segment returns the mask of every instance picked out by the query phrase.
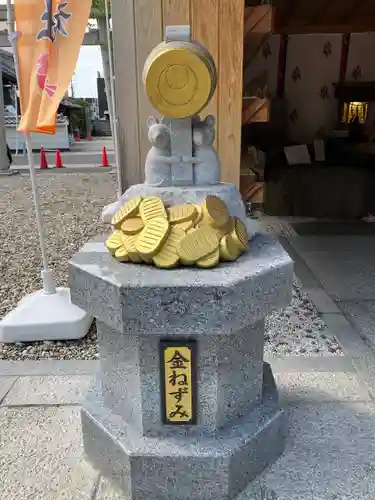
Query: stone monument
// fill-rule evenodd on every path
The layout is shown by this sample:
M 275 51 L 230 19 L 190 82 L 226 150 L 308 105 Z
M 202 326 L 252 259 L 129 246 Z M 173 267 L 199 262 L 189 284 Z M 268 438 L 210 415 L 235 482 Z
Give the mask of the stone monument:
M 84 448 L 88 460 L 123 491 L 124 498 L 144 500 L 223 500 L 245 498 L 262 499 L 250 495 L 252 481 L 283 452 L 286 438 L 286 417 L 278 402 L 278 396 L 270 365 L 263 362 L 265 316 L 272 311 L 286 306 L 291 299 L 293 268 L 291 260 L 278 243 L 269 237 L 256 234 L 249 243 L 249 251 L 236 260 L 209 270 L 185 267 L 166 271 L 149 266 L 117 262 L 107 251 L 102 237 L 87 243 L 70 263 L 70 284 L 72 301 L 97 319 L 100 365 L 96 380 L 88 394 L 82 410 Z M 186 27 L 167 28 L 166 40 L 152 52 L 145 66 L 145 86 L 151 101 L 167 118 L 149 120 L 150 138 L 153 145 L 146 163 L 146 183 L 128 188 L 123 201 L 134 196 L 157 196 L 170 204 L 202 202 L 205 196 L 213 194 L 224 199 L 233 215 L 245 220 L 245 208 L 236 187 L 219 182 L 219 159 L 212 149 L 215 120 L 210 116 L 203 121 L 195 116 L 209 100 L 216 78 L 212 57 L 199 45 L 190 41 L 190 30 Z M 203 92 L 194 105 L 187 98 Z M 200 79 L 204 79 L 202 92 Z

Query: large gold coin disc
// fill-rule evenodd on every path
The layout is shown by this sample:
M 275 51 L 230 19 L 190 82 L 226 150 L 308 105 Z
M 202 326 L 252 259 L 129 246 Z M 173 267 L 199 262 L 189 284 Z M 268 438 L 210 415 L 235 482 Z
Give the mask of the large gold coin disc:
M 156 266 L 163 269 L 169 269 L 177 266 L 179 262 L 178 248 L 181 240 L 186 236 L 186 232 L 176 226 L 172 226 L 171 230 L 165 243 L 158 254 L 153 257 L 153 261 Z
M 229 215 L 227 207 L 224 201 L 220 198 L 216 196 L 208 195 L 203 204 L 203 208 L 204 214 L 203 223 L 207 223 L 215 228 L 220 228 L 227 224 L 229 220 Z
M 112 219 L 112 225 L 117 229 L 119 229 L 123 223 L 127 218 L 134 217 L 137 215 L 142 199 L 141 197 L 136 197 L 127 201 L 116 213 Z
M 159 49 L 153 53 L 151 60 L 146 64 L 144 75 L 144 83 L 147 95 L 154 108 L 164 115 L 171 118 L 184 118 L 192 116 L 200 112 L 207 104 L 211 95 L 213 79 L 206 57 L 191 44 L 180 43 L 178 47 L 171 44 L 165 44 L 164 50 Z
M 217 235 L 214 229 L 210 227 L 204 227 L 206 228 L 199 229 L 185 236 L 181 241 L 179 247 L 179 254 L 181 262 L 187 265 L 190 265 L 212 253 L 219 247 L 219 241 Z
M 161 249 L 168 236 L 170 229 L 169 224 L 166 218 L 161 217 L 157 217 L 152 219 L 147 223 L 142 231 L 138 236 L 135 246 L 140 255 L 147 257 L 152 257 L 156 255 Z

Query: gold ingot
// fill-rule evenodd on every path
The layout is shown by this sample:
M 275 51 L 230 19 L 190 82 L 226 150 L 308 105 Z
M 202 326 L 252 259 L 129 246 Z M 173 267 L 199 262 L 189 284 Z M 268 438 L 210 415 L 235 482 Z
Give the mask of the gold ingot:
M 142 200 L 139 209 L 140 215 L 142 219 L 145 224 L 151 220 L 155 218 L 163 218 L 167 220 L 167 214 L 163 202 L 160 198 L 154 197 L 149 197 Z
M 195 205 L 195 206 L 197 213 L 196 217 L 194 221 L 194 225 L 196 226 L 201 222 L 202 222 L 204 215 L 203 209 L 201 205 Z
M 117 249 L 121 247 L 122 245 L 122 232 L 119 230 L 115 230 L 108 238 L 105 243 L 106 246 L 109 252 L 114 256 Z
M 230 236 L 231 235 L 226 235 L 220 242 L 220 256 L 221 260 L 228 261 L 234 261 L 238 258 L 240 253 L 237 247 L 234 242 Z
M 219 228 L 215 228 L 215 230 L 220 240 L 225 236 L 228 234 L 230 234 L 235 228 L 235 218 L 231 217 L 230 217 L 227 223 L 223 226 Z
M 124 221 L 128 218 L 133 217 L 138 214 L 138 210 L 142 200 L 142 197 L 136 197 L 127 201 L 116 213 L 112 219 L 112 225 L 117 229 L 119 229 Z
M 164 218 L 158 217 L 152 219 L 147 223 L 137 239 L 135 246 L 138 252 L 143 256 L 148 257 L 152 257 L 156 255 L 160 250 L 167 238 L 169 233 L 170 227 L 168 221 Z
M 190 265 L 212 253 L 218 248 L 219 242 L 217 235 L 214 229 L 210 227 L 205 227 L 207 228 L 198 229 L 190 234 L 186 235 L 181 241 L 179 247 L 179 254 L 181 262 L 187 265 Z
M 126 234 L 129 235 L 133 235 L 137 234 L 144 228 L 144 224 L 141 218 L 139 217 L 134 217 L 136 218 L 131 218 L 127 219 L 123 222 L 121 226 L 121 230 Z
M 138 235 L 128 235 L 122 234 L 122 241 L 123 245 L 127 251 L 129 256 L 129 259 L 134 263 L 141 263 L 142 259 L 138 252 L 136 248 L 136 243 L 138 239 Z
M 212 96 L 216 81 L 216 75 L 213 64 L 207 55 L 193 44 L 188 42 L 163 42 L 150 55 L 146 62 L 143 77 L 146 93 L 151 103 L 161 114 L 171 118 L 186 118 L 199 113 L 207 104 Z
M 239 218 L 235 218 L 235 226 L 234 228 L 231 232 L 231 237 L 234 241 L 242 253 L 247 251 L 249 246 L 248 241 L 248 234 L 246 228 L 244 224 Z
M 190 221 L 194 221 L 196 217 L 197 212 L 195 206 L 190 204 L 186 204 L 180 205 L 173 206 L 167 209 L 168 217 L 169 221 L 172 225 L 176 224 L 180 224 L 184 222 Z
M 123 244 L 121 247 L 116 250 L 115 255 L 116 260 L 117 260 L 120 262 L 129 262 L 130 259 L 129 254 L 127 250 Z
M 173 227 L 177 227 L 184 230 L 186 234 L 190 229 L 194 228 L 194 221 L 192 220 L 177 224 Z
M 186 236 L 185 231 L 175 226 L 171 228 L 171 229 L 168 237 L 164 245 L 158 254 L 153 257 L 153 262 L 157 267 L 165 269 L 169 269 L 177 266 L 179 261 L 178 248 L 181 240 Z
M 215 267 L 219 264 L 220 260 L 220 252 L 218 247 L 215 251 L 208 255 L 204 258 L 197 261 L 196 265 L 201 268 L 207 269 Z
M 212 195 L 208 195 L 203 204 L 204 217 L 203 222 L 207 221 L 206 222 L 213 227 L 218 228 L 223 226 L 227 223 L 229 219 L 229 215 L 227 207 L 225 203 L 221 198 Z

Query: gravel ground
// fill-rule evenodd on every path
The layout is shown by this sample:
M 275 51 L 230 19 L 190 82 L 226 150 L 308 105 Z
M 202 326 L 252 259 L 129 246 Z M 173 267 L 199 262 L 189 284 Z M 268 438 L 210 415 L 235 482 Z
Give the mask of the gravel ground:
M 67 264 L 72 255 L 90 238 L 107 230 L 100 220 L 102 207 L 115 199 L 116 185 L 114 180 L 109 174 L 38 174 L 37 178 L 42 198 L 42 208 L 48 244 L 49 261 L 58 285 L 63 286 L 67 285 Z M 0 318 L 9 312 L 25 294 L 36 290 L 41 287 L 40 272 L 41 264 L 29 176 L 24 176 L 0 178 L 0 234 L 2 241 L 2 255 L 0 263 Z M 341 355 L 342 353 L 335 339 L 326 333 L 325 326 L 308 297 L 301 293 L 300 284 L 296 279 L 294 286 L 292 303 L 284 312 L 271 315 L 267 320 L 266 351 L 274 356 L 297 355 Z M 27 344 L 0 344 L 0 359 L 16 360 L 23 359 L 95 359 L 99 356 L 96 341 L 96 330 L 94 324 L 87 337 L 80 341 L 46 342 L 38 342 Z

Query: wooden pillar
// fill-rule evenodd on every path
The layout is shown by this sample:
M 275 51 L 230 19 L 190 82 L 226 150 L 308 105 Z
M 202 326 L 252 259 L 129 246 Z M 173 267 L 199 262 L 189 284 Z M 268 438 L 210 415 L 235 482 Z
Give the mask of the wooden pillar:
M 142 80 L 142 72 L 144 63 L 148 54 L 163 38 L 164 26 L 176 24 L 190 24 L 192 28 L 193 38 L 205 45 L 212 54 L 218 67 L 219 75 L 218 86 L 215 96 L 203 114 L 215 114 L 218 120 L 217 139 L 217 147 L 222 163 L 222 180 L 239 185 L 240 167 L 242 91 L 244 0 L 153 0 L 112 0 L 112 9 L 117 109 L 119 128 L 120 158 L 124 187 L 143 181 L 145 157 L 149 148 L 146 122 L 149 115 L 156 114 L 145 96 Z

